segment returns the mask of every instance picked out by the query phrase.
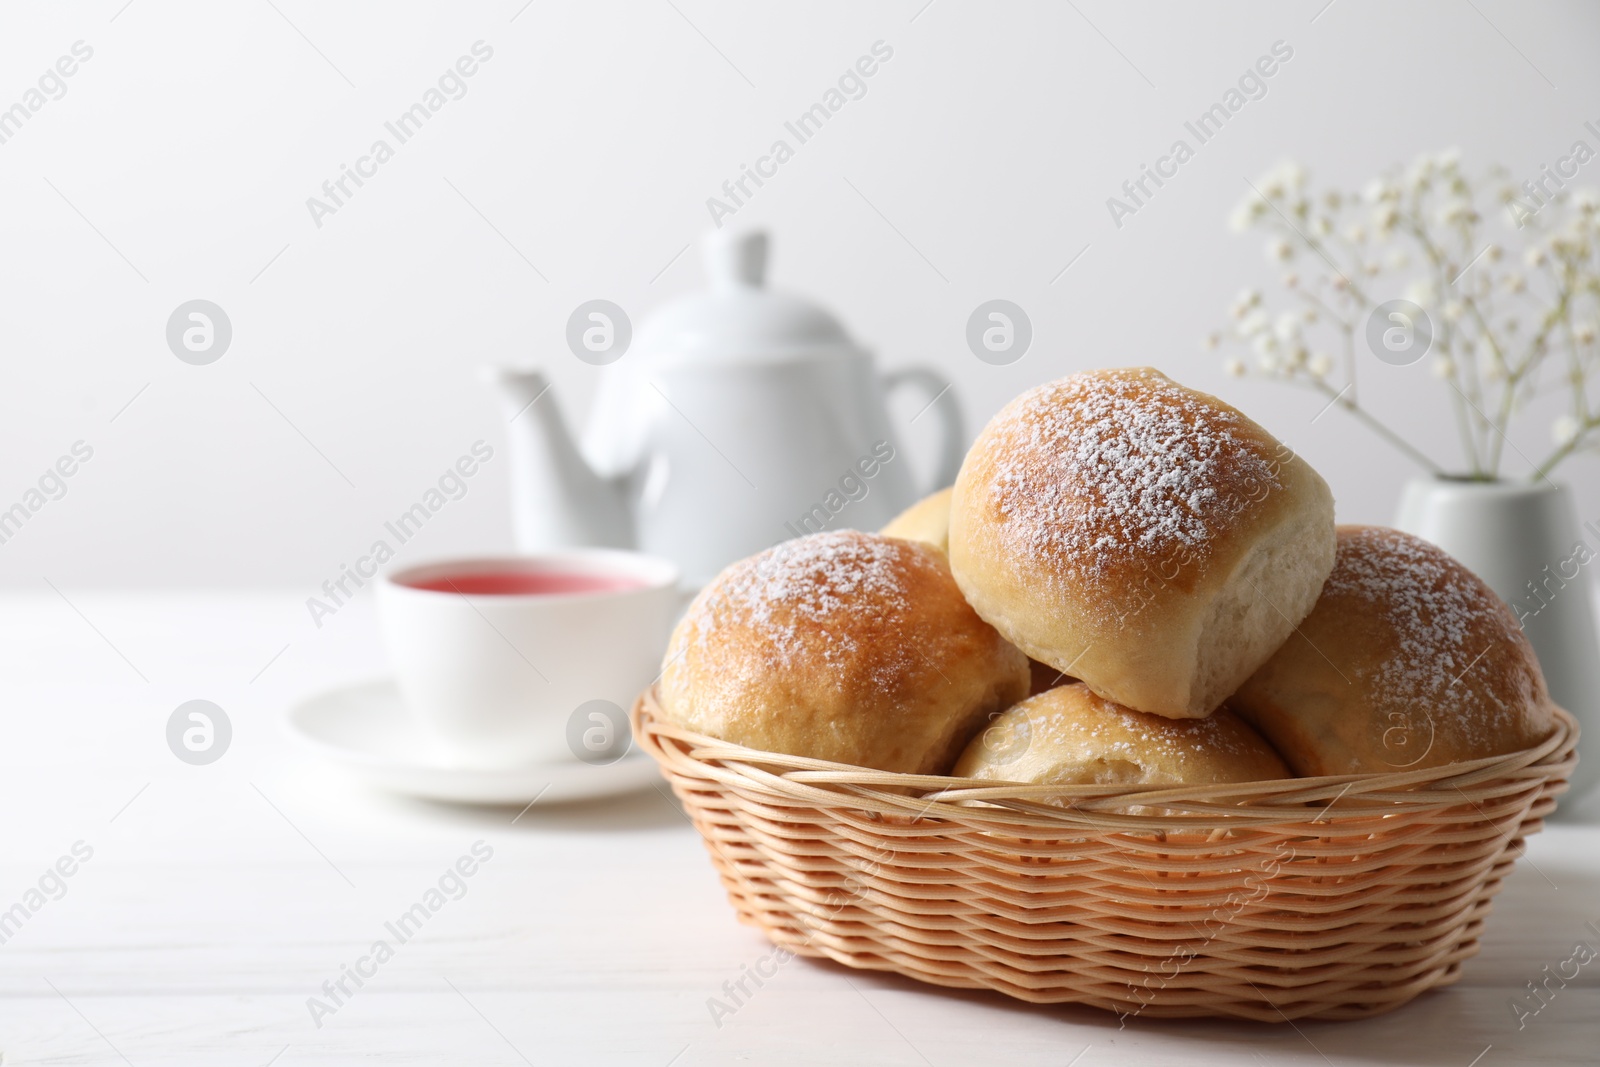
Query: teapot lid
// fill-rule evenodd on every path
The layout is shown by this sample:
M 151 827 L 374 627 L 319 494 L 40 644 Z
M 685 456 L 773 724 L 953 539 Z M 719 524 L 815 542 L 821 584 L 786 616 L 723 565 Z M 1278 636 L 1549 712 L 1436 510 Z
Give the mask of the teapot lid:
M 815 304 L 764 287 L 770 239 L 764 231 L 712 230 L 701 241 L 704 268 L 711 284 L 709 290 L 671 300 L 645 319 L 639 328 L 634 348 L 649 358 L 674 363 L 758 363 L 786 361 L 803 357 L 860 351 L 836 318 Z

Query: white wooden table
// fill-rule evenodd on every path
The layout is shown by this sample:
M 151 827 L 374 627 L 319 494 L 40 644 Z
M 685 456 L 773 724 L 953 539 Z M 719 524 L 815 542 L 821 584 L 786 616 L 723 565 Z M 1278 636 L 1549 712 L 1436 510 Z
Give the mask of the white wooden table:
M 715 1021 L 707 1001 L 770 951 L 761 937 L 735 922 L 695 834 L 664 790 L 571 808 L 457 809 L 369 793 L 297 749 L 281 725 L 287 703 L 316 689 L 381 673 L 383 658 L 365 599 L 315 630 L 299 593 L 105 594 L 41 586 L 40 593 L 0 597 L 0 841 L 0 910 L 24 901 L 44 876 L 48 892 L 0 948 L 0 1042 L 4 1064 L 345 1064 L 349 1063 L 770 1064 L 1424 1064 L 1460 1067 L 1600 1061 L 1600 960 L 1590 963 L 1519 1030 L 1509 1003 L 1585 941 L 1600 949 L 1600 823 L 1555 825 L 1536 838 L 1497 902 L 1483 947 L 1458 984 L 1372 1022 L 1273 1026 L 1129 1019 L 1080 1008 L 1039 1008 L 799 959 L 789 962 L 732 1016 Z M 317 1025 L 308 1005 L 480 840 L 494 854 L 382 964 Z M 218 702 L 234 723 L 230 750 L 212 766 L 188 767 L 168 751 L 163 730 L 173 708 L 194 697 Z M 58 882 L 45 874 L 80 841 L 93 855 Z

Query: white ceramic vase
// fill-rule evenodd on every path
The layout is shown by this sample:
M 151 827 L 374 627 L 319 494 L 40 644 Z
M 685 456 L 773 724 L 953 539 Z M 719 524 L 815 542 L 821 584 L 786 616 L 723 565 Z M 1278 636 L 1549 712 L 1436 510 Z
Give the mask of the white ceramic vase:
M 1580 526 L 1569 489 L 1549 482 L 1485 482 L 1423 476 L 1409 481 L 1402 495 L 1396 525 L 1443 548 L 1478 575 L 1513 608 L 1538 657 L 1554 700 L 1577 718 L 1581 727 L 1580 762 L 1561 808 L 1570 812 L 1600 778 L 1600 652 L 1589 572 L 1600 565 L 1600 518 Z

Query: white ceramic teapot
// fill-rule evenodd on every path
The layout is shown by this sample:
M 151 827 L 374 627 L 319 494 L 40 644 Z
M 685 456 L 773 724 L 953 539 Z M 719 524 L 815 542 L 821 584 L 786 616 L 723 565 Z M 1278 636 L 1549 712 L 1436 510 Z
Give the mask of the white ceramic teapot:
M 879 375 L 868 352 L 853 343 L 835 318 L 810 303 L 763 288 L 768 243 L 765 233 L 715 231 L 702 244 L 712 289 L 670 302 L 642 323 L 624 357 L 606 368 L 580 451 L 538 370 L 492 367 L 510 422 L 514 519 L 518 549 L 529 552 L 574 545 L 631 547 L 676 561 L 689 585 L 702 585 L 728 563 L 793 536 L 822 529 L 876 529 L 918 497 L 953 481 L 965 448 L 960 412 L 945 377 L 920 367 Z M 942 446 L 930 484 L 919 485 L 890 422 L 885 396 L 899 387 L 921 391 L 928 415 L 940 422 Z

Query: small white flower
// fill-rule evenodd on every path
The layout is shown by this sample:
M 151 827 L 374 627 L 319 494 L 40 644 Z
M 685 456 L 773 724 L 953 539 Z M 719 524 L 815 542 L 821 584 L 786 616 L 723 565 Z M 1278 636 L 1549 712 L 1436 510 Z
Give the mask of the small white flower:
M 1287 342 L 1298 336 L 1300 329 L 1300 321 L 1294 313 L 1285 311 L 1279 314 L 1274 323 L 1273 330 L 1275 335 L 1279 340 Z
M 1453 322 L 1457 321 L 1465 314 L 1465 309 L 1464 304 L 1460 301 L 1452 300 L 1446 302 L 1443 308 L 1442 313 L 1447 320 Z
M 1381 267 L 1379 263 L 1375 262 L 1369 262 L 1362 265 L 1362 271 L 1369 276 L 1375 276 L 1381 273 Z
M 1228 220 L 1228 228 L 1235 233 L 1241 233 L 1248 229 L 1254 220 L 1255 214 L 1249 205 L 1241 203 L 1231 211 Z
M 1302 318 L 1305 323 L 1310 324 L 1317 322 L 1319 318 L 1319 314 L 1315 307 L 1306 307 L 1302 313 Z
M 1269 353 L 1261 353 L 1258 358 L 1258 366 L 1261 371 L 1269 374 L 1277 372 L 1279 368 L 1277 357 Z
M 1521 273 L 1517 272 L 1511 272 L 1504 276 L 1503 284 L 1507 291 L 1514 294 L 1519 293 L 1525 290 L 1526 286 L 1525 280 Z
M 1269 328 L 1269 320 L 1267 314 L 1262 310 L 1256 309 L 1249 312 L 1240 322 L 1237 328 L 1240 336 L 1245 337 L 1251 337 L 1262 333 Z
M 1243 377 L 1246 373 L 1246 367 L 1244 363 L 1241 359 L 1235 357 L 1227 360 L 1224 365 L 1224 369 L 1227 374 L 1233 377 Z
M 1528 267 L 1538 267 L 1545 263 L 1548 257 L 1544 249 L 1541 246 L 1535 245 L 1529 247 L 1524 254 L 1524 261 Z
M 1336 274 L 1329 278 L 1329 284 L 1334 290 L 1342 292 L 1348 288 L 1348 280 L 1343 274 Z
M 1260 295 L 1258 291 L 1246 289 L 1241 291 L 1229 307 L 1229 315 L 1237 320 L 1243 318 L 1252 306 L 1259 303 Z
M 1299 284 L 1299 277 L 1297 273 L 1290 271 L 1283 276 L 1282 283 L 1284 287 L 1291 290 L 1297 288 Z
M 1558 445 L 1567 445 L 1576 439 L 1581 429 L 1581 425 L 1575 417 L 1569 414 L 1558 417 L 1552 424 L 1552 435 Z
M 1408 285 L 1403 295 L 1408 300 L 1425 308 L 1433 306 L 1438 298 L 1431 279 L 1423 277 L 1414 280 Z
M 1585 214 L 1592 214 L 1600 209 L 1600 192 L 1592 188 L 1583 188 L 1573 191 L 1571 198 L 1572 205 L 1581 212 Z
M 1309 351 L 1302 345 L 1296 344 L 1288 348 L 1285 355 L 1285 365 L 1290 370 L 1296 370 L 1306 365 Z
M 1220 345 L 1220 334 L 1213 332 L 1204 337 L 1201 342 L 1201 346 L 1203 350 L 1210 351 L 1214 350 Z
M 1391 198 L 1392 188 L 1384 178 L 1373 178 L 1363 188 L 1362 197 L 1368 204 L 1376 204 Z
M 1268 260 L 1287 261 L 1293 257 L 1294 250 L 1289 241 L 1281 238 L 1274 238 L 1265 244 L 1265 254 Z
M 1324 353 L 1316 353 L 1311 356 L 1308 362 L 1308 371 L 1318 378 L 1325 378 L 1334 369 L 1334 361 L 1332 357 Z
M 1261 357 L 1275 356 L 1278 350 L 1278 341 L 1270 333 L 1263 333 L 1256 336 L 1252 343 L 1253 350 Z
M 1336 212 L 1341 208 L 1343 201 L 1341 193 L 1337 190 L 1329 190 L 1324 196 L 1324 204 L 1328 210 Z
M 1392 270 L 1401 270 L 1409 265 L 1409 257 L 1404 249 L 1396 248 L 1389 251 L 1385 257 L 1385 265 Z
M 1490 262 L 1497 262 L 1503 257 L 1503 249 L 1497 244 L 1491 244 L 1485 247 L 1484 254 L 1486 260 Z
M 1333 231 L 1333 222 L 1329 217 L 1322 215 L 1317 215 L 1312 222 L 1312 228 L 1314 233 L 1318 236 L 1324 237 L 1330 235 Z
M 1456 374 L 1456 366 L 1453 360 L 1447 356 L 1441 356 L 1433 361 L 1432 367 L 1435 377 L 1442 379 L 1450 379 Z
M 1441 204 L 1435 213 L 1435 221 L 1442 226 L 1456 225 L 1471 220 L 1474 215 L 1470 203 L 1462 199 L 1454 198 Z
M 1373 214 L 1373 224 L 1380 234 L 1386 236 L 1398 225 L 1400 218 L 1398 210 L 1390 204 L 1383 204 Z
M 1455 171 L 1459 165 L 1461 153 L 1458 147 L 1453 146 L 1438 153 L 1434 160 L 1435 165 L 1442 171 Z
M 1365 242 L 1367 235 L 1365 228 L 1359 224 L 1353 224 L 1346 228 L 1345 237 L 1350 243 L 1359 245 Z
M 1597 333 L 1596 323 L 1589 321 L 1583 321 L 1575 324 L 1573 328 L 1575 337 L 1579 343 L 1586 344 L 1594 343 Z

